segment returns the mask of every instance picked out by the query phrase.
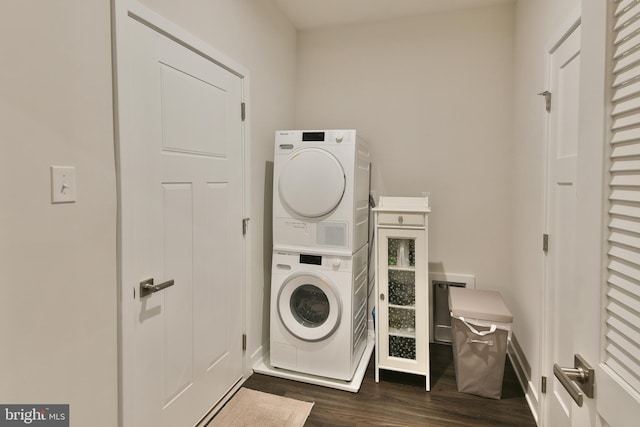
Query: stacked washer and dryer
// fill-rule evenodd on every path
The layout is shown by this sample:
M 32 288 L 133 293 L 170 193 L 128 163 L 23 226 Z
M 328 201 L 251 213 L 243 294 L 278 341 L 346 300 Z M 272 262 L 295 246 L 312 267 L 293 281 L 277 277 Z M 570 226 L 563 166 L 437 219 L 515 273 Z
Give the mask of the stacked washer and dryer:
M 273 208 L 273 251 L 271 292 L 270 359 L 271 366 L 300 373 L 346 381 L 352 379 L 364 352 L 368 333 L 367 325 L 369 187 L 369 173 L 370 165 L 368 144 L 356 134 L 356 130 L 334 130 L 312 131 L 291 130 L 275 132 Z

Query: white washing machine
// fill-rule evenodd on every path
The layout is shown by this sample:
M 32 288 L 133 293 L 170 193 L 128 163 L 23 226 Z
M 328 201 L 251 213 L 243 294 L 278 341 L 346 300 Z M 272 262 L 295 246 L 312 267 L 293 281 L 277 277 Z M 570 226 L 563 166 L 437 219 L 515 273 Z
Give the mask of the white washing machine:
M 312 250 L 325 253 L 353 254 L 368 241 L 368 206 L 370 161 L 368 143 L 358 136 L 355 130 L 333 130 L 313 131 L 292 130 L 276 131 L 274 161 L 273 218 L 273 248 L 301 252 Z
M 352 256 L 307 254 L 274 250 L 273 257 L 271 303 L 270 346 L 270 362 L 272 367 L 323 377 L 347 381 L 351 380 L 365 349 L 367 330 L 367 244 Z

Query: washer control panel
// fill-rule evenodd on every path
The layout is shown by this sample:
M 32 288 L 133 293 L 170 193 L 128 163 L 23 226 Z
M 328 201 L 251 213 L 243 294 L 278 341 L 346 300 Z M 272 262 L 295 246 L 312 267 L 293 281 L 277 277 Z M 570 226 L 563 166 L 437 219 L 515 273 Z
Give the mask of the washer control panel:
M 330 255 L 315 255 L 299 254 L 299 265 L 311 265 L 319 267 L 323 270 L 340 271 L 351 271 L 351 261 L 350 257 L 346 257 Z

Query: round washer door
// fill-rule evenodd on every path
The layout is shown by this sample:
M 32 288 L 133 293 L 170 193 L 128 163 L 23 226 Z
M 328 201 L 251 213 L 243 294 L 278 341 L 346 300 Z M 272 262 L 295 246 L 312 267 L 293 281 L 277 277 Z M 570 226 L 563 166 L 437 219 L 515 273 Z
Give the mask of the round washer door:
M 294 153 L 286 162 L 280 174 L 278 186 L 281 201 L 297 214 L 303 217 L 312 218 L 320 217 L 330 213 L 337 208 L 343 196 L 346 185 L 345 173 L 338 159 L 328 151 L 316 148 L 307 148 Z
M 277 303 L 280 320 L 289 332 L 299 339 L 306 341 L 318 341 L 330 336 L 336 329 L 340 322 L 342 307 L 342 303 L 336 287 L 324 276 L 315 272 L 299 272 L 286 279 L 279 291 Z

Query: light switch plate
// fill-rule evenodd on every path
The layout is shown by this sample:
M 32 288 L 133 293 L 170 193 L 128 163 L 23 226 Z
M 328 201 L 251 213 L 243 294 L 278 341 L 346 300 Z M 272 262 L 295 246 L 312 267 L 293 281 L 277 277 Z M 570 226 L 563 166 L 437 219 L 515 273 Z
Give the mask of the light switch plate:
M 76 201 L 76 190 L 75 167 L 63 166 L 51 166 L 51 203 L 71 203 Z

